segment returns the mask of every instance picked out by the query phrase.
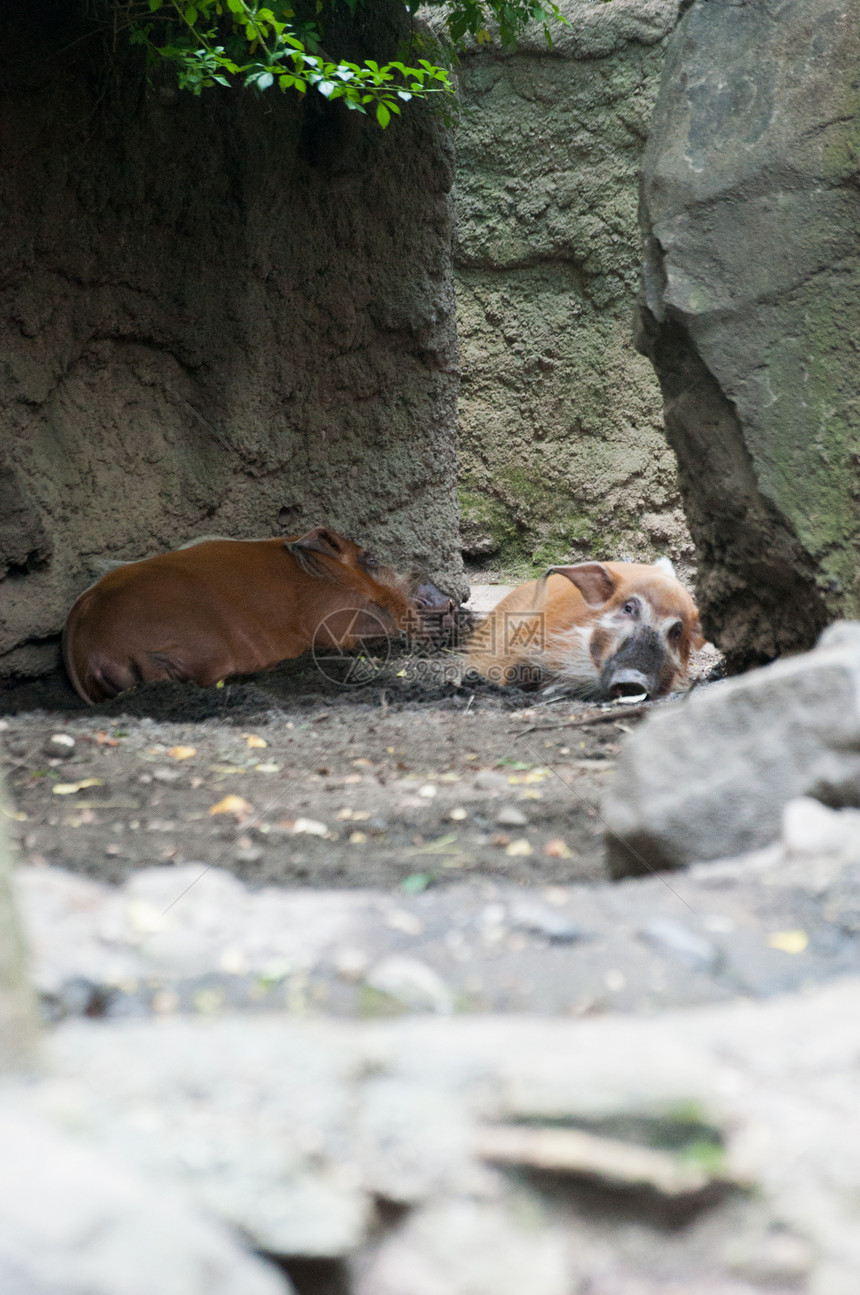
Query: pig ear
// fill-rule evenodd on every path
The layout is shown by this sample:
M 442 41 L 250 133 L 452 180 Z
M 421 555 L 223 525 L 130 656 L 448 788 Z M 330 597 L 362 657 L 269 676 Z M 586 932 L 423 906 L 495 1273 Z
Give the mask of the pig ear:
M 321 561 L 321 557 L 333 558 L 343 563 L 343 543 L 336 533 L 326 528 L 317 527 L 295 540 L 286 540 L 284 546 L 305 573 L 314 577 L 337 583 L 337 575 L 330 565 Z
M 565 576 L 579 589 L 587 603 L 592 606 L 601 606 L 611 598 L 615 591 L 616 580 L 604 564 L 597 562 L 589 562 L 570 566 L 551 567 L 547 574 L 559 574 Z
M 296 540 L 289 542 L 290 551 L 297 549 L 339 559 L 343 557 L 344 549 L 343 542 L 336 532 L 324 527 L 316 527 Z

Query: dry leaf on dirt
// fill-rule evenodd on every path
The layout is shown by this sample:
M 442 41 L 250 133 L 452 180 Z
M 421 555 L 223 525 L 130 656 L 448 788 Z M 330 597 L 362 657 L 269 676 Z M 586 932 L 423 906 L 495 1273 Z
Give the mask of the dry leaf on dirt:
M 264 739 L 256 735 L 248 733 L 244 733 L 240 736 L 246 741 L 246 745 L 252 749 L 263 749 L 267 748 L 268 744 Z
M 510 842 L 505 851 L 506 855 L 512 857 L 525 857 L 530 856 L 533 852 L 530 842 L 524 838 L 519 838 Z
M 232 814 L 239 820 L 246 818 L 254 813 L 254 807 L 247 800 L 237 794 L 230 794 L 209 808 L 209 815 L 226 814 Z
M 101 779 L 95 778 L 89 778 L 73 783 L 58 783 L 53 786 L 53 795 L 69 795 L 77 793 L 79 791 L 90 787 L 103 785 Z
M 573 853 L 562 838 L 552 838 L 545 843 L 543 853 L 550 858 L 569 858 L 573 856 Z
M 191 746 L 178 745 L 171 748 L 166 752 L 168 756 L 176 760 L 184 760 L 192 757 L 196 755 L 197 751 L 195 747 Z
M 97 744 L 101 746 L 115 747 L 119 745 L 119 740 L 111 737 L 104 731 L 97 731 L 92 736 L 92 740 Z
M 407 852 L 411 855 L 441 853 L 449 851 L 449 848 L 455 844 L 458 838 L 458 834 L 453 832 L 440 837 L 419 847 L 418 847 Z
M 521 774 L 512 774 L 508 776 L 508 783 L 514 785 L 524 785 L 538 783 L 549 777 L 551 772 L 550 768 L 540 767 Z

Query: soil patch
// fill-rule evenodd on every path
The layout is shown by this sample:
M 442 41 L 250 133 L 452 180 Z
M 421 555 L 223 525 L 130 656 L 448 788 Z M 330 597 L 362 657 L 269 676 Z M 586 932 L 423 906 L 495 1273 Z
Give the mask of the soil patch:
M 173 683 L 151 684 L 96 707 L 84 707 L 59 674 L 0 694 L 7 778 L 18 814 L 24 861 L 56 865 L 117 883 L 144 865 L 197 862 L 225 867 L 250 885 L 423 888 L 472 875 L 531 884 L 605 879 L 599 801 L 624 736 L 641 715 L 583 705 L 552 693 L 502 689 L 459 674 L 453 660 L 394 657 L 387 662 L 364 662 L 361 669 L 330 662 L 324 675 L 313 661 L 292 662 L 251 680 L 208 690 Z M 578 721 L 603 714 L 607 722 L 579 725 Z M 576 720 L 571 727 L 534 727 Z

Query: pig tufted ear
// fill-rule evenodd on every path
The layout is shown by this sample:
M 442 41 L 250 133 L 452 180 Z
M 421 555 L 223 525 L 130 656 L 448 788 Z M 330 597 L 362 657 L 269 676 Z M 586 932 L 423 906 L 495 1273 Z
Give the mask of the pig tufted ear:
M 698 614 L 696 614 L 690 628 L 690 641 L 692 649 L 697 651 L 704 647 L 706 640 L 701 625 L 700 619 Z
M 298 549 L 342 560 L 344 553 L 344 545 L 340 536 L 332 530 L 321 526 L 312 529 L 302 536 L 288 544 L 291 551 Z
M 335 531 L 322 527 L 317 527 L 297 539 L 285 541 L 284 547 L 292 556 L 306 574 L 325 580 L 338 583 L 337 572 L 328 564 L 321 561 L 321 557 L 333 558 L 340 563 L 346 563 L 345 546 L 343 540 Z
M 615 592 L 616 579 L 604 564 L 597 562 L 589 562 L 570 566 L 550 567 L 547 574 L 559 574 L 565 576 L 579 589 L 587 603 L 592 606 L 600 606 L 606 603 Z

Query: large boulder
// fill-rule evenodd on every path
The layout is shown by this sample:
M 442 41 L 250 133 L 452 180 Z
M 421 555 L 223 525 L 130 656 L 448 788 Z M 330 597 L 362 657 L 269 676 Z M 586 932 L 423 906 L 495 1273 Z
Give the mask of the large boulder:
M 508 569 L 584 556 L 692 557 L 691 543 L 680 505 L 674 458 L 663 433 L 660 392 L 651 367 L 633 349 L 631 334 L 641 259 L 636 214 L 639 167 L 658 87 L 667 35 L 677 20 L 679 0 L 614 0 L 611 4 L 561 0 L 570 26 L 553 24 L 551 48 L 538 23 L 509 51 L 495 40 L 469 49 L 457 66 L 462 111 L 457 126 L 455 281 L 463 376 L 460 394 L 460 470 L 464 549 L 470 558 L 493 558 Z
M 615 875 L 642 873 L 743 853 L 768 844 L 778 833 L 784 805 L 795 797 L 810 796 L 832 806 L 860 806 L 860 623 L 830 626 L 816 651 L 780 661 L 693 694 L 679 704 L 657 710 L 625 745 L 603 807 L 610 864 Z
M 699 567 L 699 595 L 706 629 L 737 667 L 810 646 L 827 619 L 860 612 L 860 506 L 858 500 L 860 400 L 860 190 L 857 185 L 860 115 L 857 81 L 860 45 L 856 6 L 841 0 L 785 0 L 777 6 L 712 0 L 694 4 L 670 39 L 660 95 L 644 160 L 641 213 L 645 251 L 641 347 L 652 359 L 662 385 L 668 435 L 676 455 Z
M 5 1295 L 166 1295 L 294 1295 L 294 1287 L 273 1267 L 245 1250 L 224 1224 L 206 1216 L 176 1185 L 150 1179 L 120 1159 L 71 1134 L 56 1115 L 24 1113 L 12 1089 L 0 1099 L 0 1287 Z
M 454 593 L 466 592 L 458 548 L 455 475 L 456 355 L 449 194 L 453 173 L 451 142 L 440 115 L 414 103 L 385 131 L 315 94 L 179 93 L 164 72 L 148 85 L 143 61 L 86 24 L 81 5 L 66 5 L 48 21 L 40 11 L 0 16 L 0 136 L 9 142 L 0 176 L 0 600 L 0 673 L 30 672 L 55 660 L 52 643 L 74 598 L 99 574 L 97 558 L 141 558 L 201 535 L 263 536 L 300 531 L 323 521 L 371 546 L 397 566 L 421 568 Z M 360 39 L 346 29 L 334 43 L 353 54 L 394 52 L 408 17 L 402 4 L 388 0 L 363 17 Z

